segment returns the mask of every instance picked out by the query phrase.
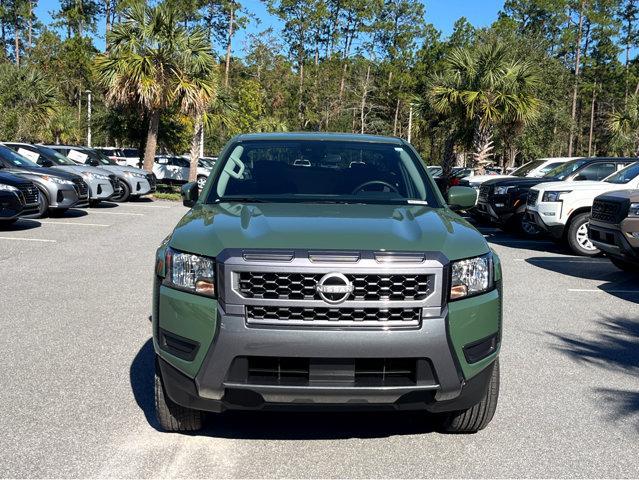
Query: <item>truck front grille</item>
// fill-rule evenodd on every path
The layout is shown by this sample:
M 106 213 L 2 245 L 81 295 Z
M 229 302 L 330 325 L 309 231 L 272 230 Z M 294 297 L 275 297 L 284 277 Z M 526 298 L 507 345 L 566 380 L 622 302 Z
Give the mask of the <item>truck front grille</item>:
M 316 288 L 323 274 L 309 273 L 240 272 L 239 277 L 239 291 L 245 298 L 258 299 L 303 300 L 321 300 Z M 347 300 L 364 301 L 411 300 L 423 300 L 433 292 L 433 279 L 431 275 L 406 274 L 380 275 L 375 274 L 345 274 L 353 286 L 353 292 Z
M 623 219 L 619 217 L 625 217 L 625 211 L 621 216 L 622 204 L 603 200 L 596 200 L 593 204 L 591 218 L 600 221 L 607 223 L 617 223 Z
M 316 326 L 317 325 L 328 326 L 333 325 L 340 326 L 346 324 L 365 326 L 382 326 L 386 325 L 403 326 L 416 326 L 420 324 L 421 308 L 372 308 L 324 307 L 298 307 L 260 306 L 248 305 L 246 309 L 248 323 L 269 323 Z
M 539 195 L 540 192 L 537 190 L 530 190 L 527 197 L 527 205 L 533 206 L 536 205 Z
M 17 186 L 17 187 L 22 193 L 24 197 L 26 205 L 37 204 L 39 200 L 39 192 L 36 186 L 32 184 L 22 184 Z
M 489 185 L 481 185 L 479 191 L 479 197 L 482 198 L 487 198 L 490 196 L 490 192 L 492 187 Z

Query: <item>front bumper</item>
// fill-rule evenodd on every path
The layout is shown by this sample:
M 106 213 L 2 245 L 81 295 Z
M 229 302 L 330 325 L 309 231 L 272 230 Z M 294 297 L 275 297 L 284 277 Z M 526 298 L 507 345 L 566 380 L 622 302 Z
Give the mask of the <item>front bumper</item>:
M 10 221 L 20 217 L 25 206 L 18 193 L 8 192 L 0 192 L 0 221 Z
M 554 238 L 562 238 L 565 228 L 565 224 L 560 221 L 562 213 L 563 204 L 559 202 L 555 202 L 551 203 L 539 203 L 535 205 L 529 205 L 527 206 L 525 215 L 530 222 L 535 224 L 543 231 L 549 234 Z
M 633 236 L 628 232 L 634 232 L 639 231 L 639 219 L 627 219 L 619 226 L 615 226 L 591 220 L 588 227 L 589 231 L 589 237 L 594 246 L 607 254 L 618 258 L 636 263 L 639 262 L 639 239 Z
M 512 201 L 508 195 L 493 196 L 489 197 L 480 197 L 478 200 L 473 212 L 481 217 L 499 225 L 506 225 L 517 212 L 517 208 L 512 206 Z
M 154 345 L 167 391 L 172 400 L 182 405 L 203 410 L 220 411 L 229 408 L 311 407 L 324 406 L 389 408 L 398 409 L 425 409 L 431 411 L 449 411 L 468 408 L 477 403 L 485 391 L 493 363 L 498 354 L 501 331 L 501 296 L 499 288 L 476 297 L 451 303 L 436 316 L 424 318 L 418 328 L 404 329 L 312 328 L 261 327 L 248 324 L 244 315 L 229 314 L 214 300 L 171 289 L 157 283 L 153 318 Z M 429 370 L 411 384 L 364 386 L 354 383 L 346 359 L 409 359 L 422 359 Z M 247 377 L 243 362 L 249 357 L 310 359 L 311 368 L 308 379 L 299 384 L 256 382 Z M 494 339 L 494 348 L 474 363 L 467 361 L 466 348 L 487 338 Z M 186 357 L 182 352 L 170 351 L 163 339 L 164 332 L 169 332 L 192 349 Z
M 113 186 L 109 180 L 95 179 L 90 180 L 86 180 L 89 186 L 89 200 L 106 200 L 112 197 L 116 193 Z
M 147 178 L 127 178 L 126 180 L 131 190 L 131 195 L 137 196 L 149 194 L 155 192 L 155 186 L 152 186 Z
M 85 205 L 87 201 L 87 196 L 80 196 L 77 191 L 72 185 L 65 185 L 58 188 L 49 190 L 50 200 L 50 208 L 64 210 L 72 207 Z

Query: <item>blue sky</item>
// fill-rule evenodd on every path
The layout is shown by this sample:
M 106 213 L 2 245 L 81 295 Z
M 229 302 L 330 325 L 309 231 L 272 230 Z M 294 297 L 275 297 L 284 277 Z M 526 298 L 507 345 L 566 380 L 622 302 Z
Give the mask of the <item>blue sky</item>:
M 426 12 L 426 21 L 433 24 L 446 36 L 450 34 L 454 23 L 459 17 L 464 16 L 475 26 L 480 27 L 490 25 L 497 17 L 498 12 L 503 6 L 504 0 L 423 0 Z M 246 0 L 242 2 L 261 22 L 260 26 L 253 23 L 244 31 L 238 32 L 235 51 L 236 55 L 242 55 L 241 48 L 247 33 L 254 33 L 269 27 L 273 27 L 275 31 L 279 31 L 280 23 L 268 14 L 264 3 L 259 0 Z M 50 12 L 57 10 L 59 6 L 58 0 L 40 0 L 36 11 L 37 17 L 47 23 L 51 20 Z M 104 46 L 104 38 L 96 38 L 95 43 L 101 50 Z M 97 36 L 102 37 L 104 33 L 102 24 Z

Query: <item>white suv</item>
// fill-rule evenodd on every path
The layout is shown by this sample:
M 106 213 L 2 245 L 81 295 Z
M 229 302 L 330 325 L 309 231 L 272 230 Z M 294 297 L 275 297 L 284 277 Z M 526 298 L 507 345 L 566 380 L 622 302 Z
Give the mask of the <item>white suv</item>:
M 527 202 L 527 215 L 530 220 L 535 222 L 541 229 L 551 234 L 554 238 L 565 239 L 572 250 L 578 255 L 589 256 L 597 255 L 599 251 L 590 241 L 588 237 L 588 224 L 594 199 L 600 194 L 616 190 L 635 189 L 639 188 L 639 161 L 611 174 L 602 181 L 578 181 L 542 183 L 535 186 L 529 192 Z

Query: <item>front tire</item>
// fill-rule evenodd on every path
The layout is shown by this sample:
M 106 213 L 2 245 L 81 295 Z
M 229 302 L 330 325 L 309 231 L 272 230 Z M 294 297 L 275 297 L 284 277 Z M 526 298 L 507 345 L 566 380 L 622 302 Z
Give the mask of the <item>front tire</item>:
M 46 194 L 43 190 L 39 189 L 38 212 L 37 218 L 46 218 L 48 213 L 50 204 L 48 198 Z
M 112 197 L 112 200 L 116 202 L 122 203 L 127 201 L 131 195 L 131 189 L 127 183 L 127 182 L 120 180 L 119 182 L 121 189 L 121 194 L 117 196 Z
M 590 213 L 582 213 L 575 216 L 570 223 L 567 234 L 567 241 L 569 246 L 574 253 L 581 256 L 592 257 L 597 256 L 601 252 L 592 243 L 588 237 L 588 225 L 590 217 Z
M 202 419 L 203 415 L 201 411 L 196 410 L 181 406 L 173 402 L 166 393 L 158 364 L 156 360 L 155 373 L 155 407 L 157 420 L 164 431 L 175 432 L 196 431 L 201 429 L 203 423 Z
M 499 362 L 497 358 L 494 363 L 492 372 L 487 389 L 481 401 L 471 408 L 449 414 L 443 424 L 443 431 L 450 433 L 475 433 L 483 429 L 489 424 L 493 417 L 498 403 L 500 379 Z

